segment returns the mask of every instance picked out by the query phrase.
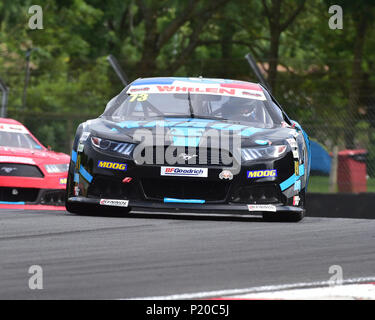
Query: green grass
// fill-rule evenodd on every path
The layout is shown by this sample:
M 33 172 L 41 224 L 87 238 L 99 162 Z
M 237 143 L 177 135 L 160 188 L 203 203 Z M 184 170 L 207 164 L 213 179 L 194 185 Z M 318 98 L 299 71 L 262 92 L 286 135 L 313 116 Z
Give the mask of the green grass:
M 309 193 L 329 193 L 329 177 L 327 176 L 310 176 L 308 190 Z M 375 192 L 375 178 L 371 178 L 367 180 L 367 192 Z
M 329 177 L 323 176 L 310 176 L 309 180 L 308 191 L 310 193 L 328 193 L 329 191 Z

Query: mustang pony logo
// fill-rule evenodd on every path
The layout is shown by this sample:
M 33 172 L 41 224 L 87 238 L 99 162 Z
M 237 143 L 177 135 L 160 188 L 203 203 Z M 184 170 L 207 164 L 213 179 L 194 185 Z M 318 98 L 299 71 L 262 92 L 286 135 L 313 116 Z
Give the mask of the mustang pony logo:
M 178 157 L 182 158 L 183 160 L 187 161 L 193 158 L 197 157 L 197 155 L 190 155 L 185 153 L 181 153 Z
M 8 174 L 12 172 L 13 171 L 17 170 L 17 168 L 7 167 L 2 167 L 1 170 Z

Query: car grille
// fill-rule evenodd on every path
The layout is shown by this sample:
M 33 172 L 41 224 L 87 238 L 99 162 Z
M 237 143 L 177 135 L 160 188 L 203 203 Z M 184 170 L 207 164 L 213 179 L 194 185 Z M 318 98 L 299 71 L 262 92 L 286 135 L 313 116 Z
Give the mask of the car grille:
M 65 189 L 61 190 L 44 190 L 40 199 L 40 203 L 44 205 L 51 205 L 60 206 L 64 205 L 65 201 Z
M 146 197 L 150 199 L 161 200 L 167 197 L 181 199 L 200 199 L 208 201 L 224 201 L 228 192 L 230 186 L 230 182 L 204 181 L 195 181 L 183 179 L 143 179 L 142 182 L 142 186 Z
M 88 189 L 88 196 L 98 198 L 121 199 L 128 199 L 129 197 L 133 198 L 136 197 L 136 188 L 134 188 L 134 182 L 128 184 L 122 183 L 122 181 L 118 179 L 112 178 L 106 176 L 104 177 L 97 175 L 94 179 L 90 185 Z
M 178 163 L 168 165 L 178 165 L 189 164 L 189 166 L 199 166 L 203 165 L 214 166 L 228 166 L 233 164 L 230 162 L 232 157 L 232 153 L 228 152 L 222 153 L 221 150 L 208 148 L 207 149 L 201 148 L 176 147 L 172 152 L 173 158 L 177 158 Z M 160 156 L 160 154 L 157 158 L 157 153 L 160 149 L 156 147 L 151 148 L 152 159 L 152 163 L 145 163 L 148 164 L 167 164 L 166 157 L 167 147 L 162 148 L 161 150 L 165 149 L 162 158 L 165 161 L 160 161 L 163 163 L 158 163 Z M 143 150 L 141 153 L 141 157 L 145 157 L 147 151 Z M 188 156 L 184 161 L 184 155 Z M 189 155 L 191 158 L 190 162 L 188 159 Z
M 232 196 L 232 201 L 235 202 L 251 204 L 259 204 L 278 203 L 282 202 L 282 197 L 280 189 L 277 185 L 273 184 L 267 184 L 269 185 L 263 184 L 265 185 L 261 185 L 245 186 L 240 188 L 235 192 L 233 198 Z
M 35 202 L 37 199 L 39 192 L 40 189 L 32 188 L 28 188 L 6 187 L 0 187 L 0 201 L 13 202 Z
M 43 178 L 44 176 L 43 174 L 37 166 L 31 165 L 22 164 L 10 163 L 0 163 L 0 176 L 15 176 L 30 177 L 34 177 Z

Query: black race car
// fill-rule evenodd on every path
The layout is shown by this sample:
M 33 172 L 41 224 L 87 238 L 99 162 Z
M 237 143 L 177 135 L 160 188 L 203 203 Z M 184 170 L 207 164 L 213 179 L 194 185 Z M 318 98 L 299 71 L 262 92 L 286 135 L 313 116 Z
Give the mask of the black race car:
M 308 136 L 297 122 L 290 120 L 281 107 L 266 89 L 259 84 L 241 81 L 218 79 L 169 77 L 165 78 L 145 78 L 134 81 L 108 103 L 104 112 L 99 118 L 79 124 L 74 141 L 67 183 L 66 207 L 69 212 L 80 214 L 88 214 L 97 209 L 116 208 L 125 213 L 135 209 L 150 212 L 189 212 L 231 216 L 260 215 L 264 217 L 298 221 L 305 216 L 305 198 L 310 168 L 310 145 Z

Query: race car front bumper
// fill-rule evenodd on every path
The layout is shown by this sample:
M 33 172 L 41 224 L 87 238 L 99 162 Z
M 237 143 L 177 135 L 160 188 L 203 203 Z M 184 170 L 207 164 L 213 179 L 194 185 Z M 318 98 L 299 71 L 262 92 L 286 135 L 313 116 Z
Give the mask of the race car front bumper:
M 0 187 L 0 206 L 13 206 L 31 205 L 59 207 L 64 207 L 66 188 L 67 173 L 46 174 L 44 171 L 43 177 L 8 176 L 1 176 Z
M 30 188 L 8 187 L 0 187 L 0 205 L 36 205 L 59 206 L 64 206 L 65 194 L 65 189 L 46 189 Z
M 249 205 L 245 204 L 232 203 L 222 204 L 189 203 L 179 203 L 175 201 L 167 203 L 135 200 L 119 200 L 121 201 L 128 201 L 128 205 L 126 206 L 127 212 L 129 208 L 133 211 L 146 210 L 151 213 L 156 212 L 158 213 L 167 212 L 176 214 L 181 213 L 195 213 L 202 214 L 234 216 L 234 215 L 249 216 L 261 216 L 264 212 L 278 214 L 287 213 L 304 213 L 305 209 L 301 207 L 281 205 L 281 204 L 267 205 L 267 208 L 274 207 L 276 211 L 263 211 L 259 210 L 249 211 Z M 110 208 L 111 206 L 101 204 L 101 199 L 88 198 L 87 197 L 76 197 L 71 197 L 67 200 L 71 203 L 105 207 Z M 125 207 L 115 207 L 120 210 Z M 114 199 L 116 202 L 120 199 Z

